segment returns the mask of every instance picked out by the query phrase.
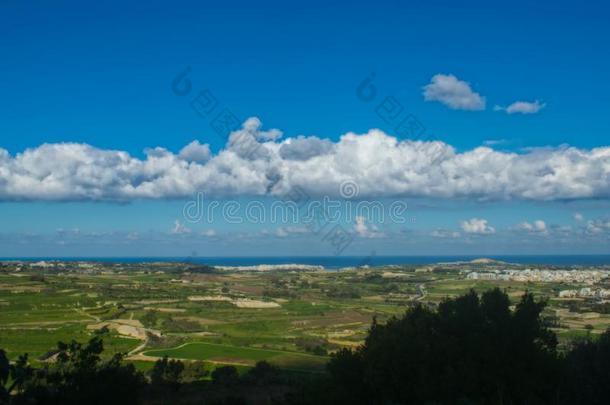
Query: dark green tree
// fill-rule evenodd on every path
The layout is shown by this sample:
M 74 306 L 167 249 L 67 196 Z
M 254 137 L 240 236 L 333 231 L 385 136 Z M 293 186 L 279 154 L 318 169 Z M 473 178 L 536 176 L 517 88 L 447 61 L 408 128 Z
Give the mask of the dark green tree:
M 374 322 L 363 346 L 356 350 L 342 350 L 334 356 L 328 367 L 336 392 L 341 400 L 353 403 L 424 403 L 428 402 L 451 403 L 462 401 L 481 403 L 547 403 L 557 395 L 558 359 L 556 352 L 557 341 L 555 336 L 545 325 L 540 316 L 546 302 L 536 301 L 531 294 L 525 294 L 512 312 L 508 296 L 498 288 L 480 295 L 473 291 L 457 298 L 443 300 L 435 311 L 421 305 L 409 309 L 403 317 L 390 319 L 384 326 Z
M 0 349 L 0 404 L 7 403 L 9 398 L 9 392 L 6 386 L 10 375 L 10 364 L 8 359 L 4 350 Z
M 606 404 L 610 395 L 610 329 L 607 329 L 599 338 L 594 340 L 589 336 L 585 339 L 573 343 L 565 358 L 563 388 L 562 402 L 566 404 Z
M 191 382 L 198 381 L 205 377 L 209 375 L 209 371 L 205 368 L 205 363 L 201 361 L 192 361 L 194 362 L 189 362 L 184 365 L 184 370 L 182 374 L 182 378 L 183 382 Z
M 263 386 L 279 382 L 280 373 L 277 367 L 272 365 L 266 361 L 259 361 L 253 368 L 249 370 L 244 379 L 248 382 Z
M 182 374 L 185 368 L 184 363 L 178 360 L 170 360 L 166 355 L 163 358 L 156 361 L 150 374 L 151 378 L 151 383 L 154 385 L 165 385 L 170 387 L 174 390 L 178 390 L 182 381 Z
M 54 363 L 47 364 L 44 368 L 36 370 L 32 373 L 27 363 L 27 358 L 18 361 L 14 367 L 15 372 L 13 378 L 22 380 L 22 386 L 19 393 L 14 397 L 14 403 L 57 404 L 81 404 L 138 403 L 140 391 L 144 383 L 143 376 L 130 364 L 126 365 L 122 364 L 123 355 L 119 354 L 114 355 L 109 361 L 102 361 L 103 343 L 99 336 L 95 336 L 86 344 L 81 344 L 75 341 L 68 343 L 58 343 L 58 350 Z
M 212 380 L 215 384 L 223 385 L 228 386 L 236 384 L 239 380 L 239 375 L 236 368 L 233 366 L 223 366 L 215 369 L 211 374 Z
M 0 404 L 10 403 L 11 394 L 21 394 L 25 385 L 32 377 L 34 370 L 29 366 L 27 354 L 21 355 L 15 363 L 11 365 L 4 350 L 0 349 Z M 9 386 L 9 376 L 12 381 Z

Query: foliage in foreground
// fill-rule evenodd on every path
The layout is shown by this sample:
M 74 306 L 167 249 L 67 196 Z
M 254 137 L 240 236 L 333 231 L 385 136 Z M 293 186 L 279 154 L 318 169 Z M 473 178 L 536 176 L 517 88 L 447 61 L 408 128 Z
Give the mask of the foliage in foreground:
M 122 363 L 122 355 L 118 354 L 107 361 L 102 361 L 100 356 L 103 351 L 103 344 L 100 336 L 95 336 L 85 346 L 73 340 L 70 344 L 62 343 L 58 344 L 57 352 L 53 356 L 54 361 L 39 369 L 33 369 L 27 363 L 27 357 L 23 356 L 10 369 L 13 385 L 6 390 L 14 394 L 11 399 L 13 404 L 74 404 L 81 403 L 108 404 L 120 399 L 119 403 L 133 403 L 137 401 L 141 390 L 144 385 L 144 378 L 132 365 Z
M 411 308 L 402 318 L 393 318 L 384 325 L 373 324 L 364 345 L 354 351 L 345 349 L 337 353 L 328 365 L 334 402 L 357 403 L 444 403 L 550 404 L 587 403 L 606 403 L 610 385 L 610 330 L 597 341 L 587 340 L 573 343 L 573 347 L 565 354 L 558 352 L 556 335 L 542 322 L 541 314 L 546 304 L 526 293 L 511 312 L 509 297 L 497 288 L 479 295 L 472 291 L 464 296 L 443 301 L 435 311 L 421 305 Z

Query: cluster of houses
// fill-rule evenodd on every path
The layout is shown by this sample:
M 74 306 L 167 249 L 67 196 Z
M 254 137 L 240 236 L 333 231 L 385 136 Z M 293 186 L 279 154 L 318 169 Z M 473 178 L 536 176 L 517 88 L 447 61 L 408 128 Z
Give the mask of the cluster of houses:
M 482 272 L 471 271 L 466 275 L 466 279 L 473 280 L 497 280 L 527 282 L 567 282 L 591 285 L 598 283 L 610 276 L 610 271 L 604 270 L 542 270 L 534 269 L 516 270 L 509 269 L 505 270 L 498 270 Z
M 610 298 L 610 289 L 601 289 L 603 288 L 594 289 L 587 287 L 579 289 L 562 290 L 558 294 L 558 298 L 593 298 L 602 300 Z

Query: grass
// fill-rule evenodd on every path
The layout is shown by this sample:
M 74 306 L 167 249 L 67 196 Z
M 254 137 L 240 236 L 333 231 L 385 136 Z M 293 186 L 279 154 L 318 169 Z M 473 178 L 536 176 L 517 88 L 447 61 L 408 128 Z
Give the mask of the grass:
M 87 342 L 92 337 L 79 325 L 67 325 L 54 328 L 20 329 L 6 329 L 0 330 L 0 347 L 6 350 L 9 358 L 13 359 L 26 352 L 31 360 L 35 360 L 52 350 L 56 349 L 58 341 L 68 342 L 74 339 L 80 342 Z M 110 334 L 105 336 L 103 340 L 105 349 L 104 356 L 109 357 L 118 352 L 125 353 L 139 345 L 139 341 L 122 337 L 115 334 Z
M 149 356 L 160 357 L 166 356 L 180 359 L 212 361 L 224 363 L 233 363 L 253 366 L 256 362 L 264 360 L 283 368 L 294 369 L 321 370 L 327 361 L 326 357 L 310 355 L 308 354 L 275 350 L 241 347 L 228 345 L 203 342 L 191 342 L 175 348 L 146 351 L 144 354 Z
M 154 362 L 146 361 L 127 361 L 127 363 L 133 364 L 136 369 L 142 372 L 147 373 L 154 367 Z M 207 376 L 202 379 L 205 380 L 211 380 L 211 374 L 216 368 L 223 367 L 223 364 L 207 362 L 203 361 L 205 369 L 208 373 Z M 234 365 L 239 375 L 243 375 L 247 373 L 253 367 L 241 365 Z

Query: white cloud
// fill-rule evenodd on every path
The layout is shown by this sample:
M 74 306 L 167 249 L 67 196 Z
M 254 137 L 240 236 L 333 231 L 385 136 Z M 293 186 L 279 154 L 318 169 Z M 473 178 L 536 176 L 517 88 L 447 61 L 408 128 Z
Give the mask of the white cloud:
M 440 229 L 436 229 L 438 230 L 434 230 L 429 234 L 432 236 L 438 238 L 458 238 L 462 235 L 459 232 Z
M 366 218 L 362 216 L 356 216 L 355 221 L 354 230 L 357 235 L 363 238 L 380 238 L 385 236 L 385 234 L 379 231 L 377 227 L 374 225 L 367 226 L 366 222 Z
M 573 214 L 573 218 L 577 221 L 579 221 L 579 222 L 584 220 L 584 217 L 581 213 L 577 212 Z
M 469 83 L 458 79 L 455 75 L 438 74 L 432 77 L 431 82 L 424 87 L 424 99 L 427 101 L 439 101 L 452 109 L 467 110 L 485 110 L 486 99 L 472 90 Z
M 202 237 L 203 236 L 210 237 L 216 236 L 217 234 L 215 230 L 211 229 L 208 229 L 201 232 Z
M 530 222 L 525 221 L 521 223 L 517 226 L 517 229 L 520 230 L 532 233 L 548 234 L 548 229 L 546 223 L 542 220 L 536 220 L 532 223 L 528 223 Z
M 191 229 L 183 225 L 179 220 L 174 220 L 174 225 L 170 232 L 171 234 L 176 235 L 190 234 L 191 233 Z
M 202 144 L 195 140 L 182 148 L 178 156 L 182 159 L 189 161 L 200 163 L 206 162 L 211 157 L 211 152 L 208 144 Z
M 260 233 L 266 236 L 270 235 L 282 238 L 287 237 L 291 235 L 301 235 L 310 233 L 310 228 L 303 226 L 304 227 L 294 226 L 285 226 L 270 230 L 268 229 L 263 229 Z
M 289 160 L 301 160 L 299 161 L 307 160 L 313 157 L 325 155 L 329 153 L 333 150 L 334 144 L 330 141 L 326 139 L 323 140 L 316 137 L 306 137 L 300 136 L 296 138 L 289 138 L 283 143 L 279 149 L 279 153 L 281 158 Z
M 535 102 L 517 101 L 506 107 L 498 106 L 499 105 L 494 106 L 494 111 L 504 111 L 508 114 L 513 114 L 517 113 L 524 114 L 533 114 L 537 113 L 547 105 L 536 100 Z
M 598 219 L 594 220 L 588 220 L 585 228 L 585 232 L 590 235 L 598 235 L 603 233 L 610 232 L 610 219 Z
M 140 239 L 140 234 L 137 232 L 130 232 L 126 235 L 126 239 L 131 241 L 135 241 Z
M 271 129 L 267 131 L 261 131 L 262 123 L 259 118 L 255 117 L 250 117 L 243 123 L 241 132 L 246 132 L 254 136 L 257 140 L 270 141 L 274 141 L 282 137 L 283 133 L 277 129 Z
M 232 133 L 226 147 L 217 154 L 206 157 L 206 145 L 191 143 L 178 154 L 161 147 L 146 149 L 144 159 L 137 158 L 124 151 L 100 149 L 89 145 L 72 143 L 43 144 L 12 156 L 5 149 L 0 149 L 0 201 L 28 200 L 61 201 L 113 201 L 126 202 L 139 199 L 161 199 L 188 198 L 200 191 L 210 198 L 271 195 L 281 197 L 298 186 L 312 197 L 326 196 L 340 197 L 340 185 L 347 181 L 357 183 L 360 198 L 395 197 L 468 198 L 480 200 L 561 200 L 610 198 L 610 147 L 600 147 L 588 150 L 569 147 L 531 149 L 522 153 L 502 152 L 486 146 L 457 153 L 451 145 L 438 141 L 424 142 L 398 139 L 374 128 L 365 134 L 347 133 L 335 142 L 316 137 L 279 139 L 278 130 L 261 131 L 260 121 L 249 119 L 241 129 Z
M 460 225 L 463 231 L 470 234 L 477 234 L 481 235 L 488 234 L 495 234 L 495 228 L 489 225 L 486 219 L 472 218 L 468 220 L 461 221 Z

